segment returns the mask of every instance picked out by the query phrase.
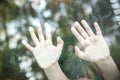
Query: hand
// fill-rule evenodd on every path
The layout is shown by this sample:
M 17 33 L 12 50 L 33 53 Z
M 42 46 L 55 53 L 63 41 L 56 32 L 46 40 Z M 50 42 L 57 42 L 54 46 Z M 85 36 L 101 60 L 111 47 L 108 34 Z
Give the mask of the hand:
M 71 30 L 74 35 L 82 46 L 84 47 L 84 51 L 81 51 L 76 45 L 75 48 L 75 54 L 80 58 L 84 60 L 91 61 L 89 62 L 94 62 L 98 60 L 104 59 L 110 56 L 109 48 L 105 41 L 103 37 L 100 29 L 98 24 L 96 23 L 98 22 L 94 22 L 94 26 L 96 31 L 96 36 L 89 26 L 85 20 L 82 20 L 81 22 L 82 26 L 83 24 L 84 30 L 78 22 L 75 22 L 75 23 L 77 30 L 75 28 L 71 28 Z
M 33 41 L 35 45 L 35 47 L 30 46 L 25 40 L 22 40 L 23 45 L 32 52 L 39 66 L 43 69 L 45 69 L 49 67 L 54 63 L 57 62 L 61 54 L 64 42 L 63 41 L 60 37 L 57 37 L 57 46 L 55 46 L 52 44 L 52 40 L 50 32 L 46 32 L 46 39 L 44 39 L 44 37 L 42 33 L 41 27 L 39 26 L 37 26 L 37 30 L 39 39 L 37 38 L 32 27 L 29 28 L 29 31 Z M 45 29 L 47 29 L 49 27 L 47 23 L 45 23 Z

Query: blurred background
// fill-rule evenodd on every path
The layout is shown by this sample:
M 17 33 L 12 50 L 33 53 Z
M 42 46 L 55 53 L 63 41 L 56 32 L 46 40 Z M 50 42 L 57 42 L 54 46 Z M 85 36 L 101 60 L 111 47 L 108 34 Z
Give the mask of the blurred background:
M 0 0 L 0 80 L 47 80 L 47 79 L 43 71 L 37 64 L 32 53 L 25 48 L 21 43 L 21 40 L 24 39 L 28 41 L 32 46 L 34 46 L 28 31 L 28 27 L 30 26 L 34 27 L 39 24 L 43 25 L 42 26 L 43 31 L 44 29 L 44 23 L 46 22 L 51 26 L 49 30 L 51 30 L 53 38 L 53 42 L 55 46 L 56 44 L 56 38 L 59 34 L 65 42 L 63 50 L 62 55 L 59 60 L 60 65 L 63 71 L 67 76 L 69 78 L 72 80 L 78 79 L 80 77 L 88 77 L 92 79 L 98 80 L 102 80 L 101 76 L 92 66 L 89 62 L 81 60 L 77 57 L 74 54 L 74 48 L 73 50 L 74 45 L 79 45 L 77 40 L 70 31 L 70 28 L 74 26 L 74 21 L 79 21 L 79 22 L 83 19 L 87 20 L 87 21 L 93 30 L 95 31 L 93 26 L 93 22 L 96 21 L 99 23 L 101 29 L 105 39 L 109 46 L 111 51 L 111 55 L 116 63 L 120 71 L 120 0 Z

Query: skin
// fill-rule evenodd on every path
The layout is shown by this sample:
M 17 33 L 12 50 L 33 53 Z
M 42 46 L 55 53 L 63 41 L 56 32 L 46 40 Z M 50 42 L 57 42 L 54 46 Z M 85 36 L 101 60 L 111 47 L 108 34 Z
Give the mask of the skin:
M 75 22 L 76 27 L 75 28 L 71 28 L 71 30 L 74 35 L 82 46 L 83 46 L 84 50 L 85 51 L 81 51 L 78 46 L 75 46 L 75 54 L 80 58 L 84 60 L 86 60 L 92 63 L 95 63 L 97 65 L 101 72 L 104 79 L 105 80 L 120 80 L 120 75 L 117 67 L 115 63 L 110 55 L 110 51 L 108 46 L 104 39 L 98 24 L 97 22 L 94 22 L 94 26 L 96 31 L 96 34 L 94 34 L 94 33 L 85 20 L 82 20 L 81 23 L 83 25 L 84 29 L 82 27 L 78 22 Z
M 35 45 L 35 47 L 30 46 L 25 40 L 22 40 L 23 45 L 29 50 L 32 52 L 39 66 L 43 69 L 49 80 L 68 80 L 67 78 L 62 71 L 58 63 L 58 60 L 61 54 L 64 42 L 63 41 L 60 37 L 57 37 L 57 46 L 56 46 L 52 44 L 52 40 L 50 32 L 46 32 L 46 38 L 44 38 L 41 27 L 39 26 L 37 26 L 38 39 L 36 36 L 34 31 L 32 27 L 29 27 L 29 31 L 32 39 Z M 45 24 L 45 28 L 46 30 L 49 26 L 46 22 Z
M 75 46 L 75 54 L 80 58 L 84 60 L 86 60 L 97 65 L 99 68 L 104 79 L 105 80 L 119 80 L 119 72 L 116 65 L 115 64 L 110 54 L 109 48 L 105 41 L 103 37 L 100 29 L 97 23 L 95 21 L 94 26 L 96 30 L 96 34 L 93 33 L 93 32 L 85 20 L 82 20 L 81 22 L 82 26 L 83 24 L 84 30 L 78 22 L 75 22 L 76 27 L 75 28 L 71 28 L 71 30 L 74 35 L 78 40 L 81 45 L 83 46 L 84 50 L 85 51 L 81 51 L 78 46 Z M 38 26 L 37 29 L 38 35 L 38 39 L 36 36 L 32 27 L 29 28 L 29 31 L 33 41 L 35 45 L 35 47 L 30 46 L 25 40 L 22 41 L 23 45 L 29 50 L 32 52 L 39 66 L 43 69 L 49 80 L 68 80 L 68 79 L 62 71 L 58 63 L 58 60 L 61 54 L 64 42 L 63 41 L 60 37 L 57 37 L 57 46 L 56 46 L 52 44 L 52 40 L 50 32 L 46 32 L 46 39 L 42 33 L 42 30 L 40 26 Z M 86 78 L 80 78 L 80 80 L 84 80 L 85 79 L 90 80 Z M 49 24 L 45 24 L 45 28 L 47 29 L 48 25 Z
M 75 46 L 75 51 L 76 55 L 85 60 L 92 62 L 94 62 L 100 59 L 103 59 L 109 56 L 110 56 L 110 52 L 108 47 L 103 37 L 99 27 L 97 23 L 95 22 L 94 24 L 96 32 L 96 35 L 94 34 L 92 30 L 91 30 L 89 26 L 85 20 L 82 20 L 81 23 L 85 29 L 85 31 L 78 22 L 75 22 L 76 28 L 75 30 L 75 28 L 71 28 L 71 30 L 74 35 L 78 40 L 81 45 L 83 46 L 84 50 L 85 51 L 81 51 L 78 46 Z

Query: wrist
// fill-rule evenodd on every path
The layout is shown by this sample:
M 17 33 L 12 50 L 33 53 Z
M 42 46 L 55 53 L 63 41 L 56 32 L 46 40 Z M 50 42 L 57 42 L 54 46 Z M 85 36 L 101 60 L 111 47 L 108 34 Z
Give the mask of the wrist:
M 58 62 L 56 62 L 49 67 L 45 69 L 44 70 L 45 73 L 48 78 L 48 80 L 68 80 L 64 73 L 62 71 L 60 67 Z
M 95 63 L 99 69 L 104 79 L 105 80 L 119 80 L 120 78 L 120 76 L 119 71 L 114 61 L 111 56 L 109 56 L 103 59 L 101 59 L 95 62 Z
M 111 56 L 110 56 L 106 57 L 106 58 L 95 61 L 95 63 L 101 71 L 104 70 L 111 70 L 111 68 L 117 68 L 117 67 L 114 61 Z
M 110 55 L 103 58 L 99 58 L 101 59 L 95 61 L 94 63 L 98 65 L 100 64 L 107 63 L 113 60 L 111 56 Z
M 59 63 L 57 62 L 54 63 L 50 66 L 48 68 L 42 69 L 45 71 L 55 70 L 55 69 L 59 67 Z

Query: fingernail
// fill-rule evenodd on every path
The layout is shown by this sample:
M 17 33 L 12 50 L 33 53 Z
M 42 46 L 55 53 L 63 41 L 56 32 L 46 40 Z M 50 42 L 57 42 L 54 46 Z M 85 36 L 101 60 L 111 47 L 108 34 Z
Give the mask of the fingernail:
M 33 28 L 31 27 L 29 27 L 29 31 L 33 31 Z
M 25 44 L 27 42 L 24 40 L 22 40 L 22 43 Z

